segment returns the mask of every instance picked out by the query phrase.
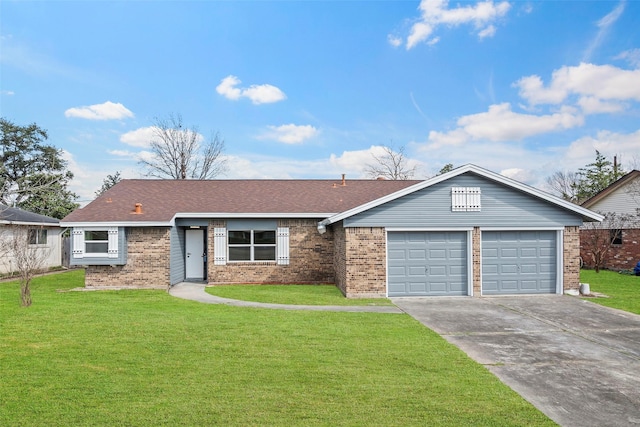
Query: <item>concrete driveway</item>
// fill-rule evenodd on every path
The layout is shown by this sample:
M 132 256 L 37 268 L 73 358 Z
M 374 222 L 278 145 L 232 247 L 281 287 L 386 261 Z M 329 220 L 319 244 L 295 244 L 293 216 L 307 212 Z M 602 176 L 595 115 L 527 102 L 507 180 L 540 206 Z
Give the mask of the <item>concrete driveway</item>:
M 484 365 L 502 381 L 562 426 L 640 426 L 640 316 L 600 306 L 590 302 L 567 296 L 548 295 L 548 296 L 428 298 L 391 298 L 396 305 L 461 349 L 478 362 Z

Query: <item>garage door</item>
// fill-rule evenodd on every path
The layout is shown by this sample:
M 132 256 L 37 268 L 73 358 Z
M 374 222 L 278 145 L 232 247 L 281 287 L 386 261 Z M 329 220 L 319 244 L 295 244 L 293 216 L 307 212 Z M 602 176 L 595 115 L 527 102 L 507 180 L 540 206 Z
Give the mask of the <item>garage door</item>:
M 556 252 L 556 231 L 482 231 L 482 295 L 509 294 L 529 294 L 556 293 L 556 271 L 557 267 Z
M 467 295 L 467 238 L 465 232 L 388 232 L 388 296 L 394 296 Z

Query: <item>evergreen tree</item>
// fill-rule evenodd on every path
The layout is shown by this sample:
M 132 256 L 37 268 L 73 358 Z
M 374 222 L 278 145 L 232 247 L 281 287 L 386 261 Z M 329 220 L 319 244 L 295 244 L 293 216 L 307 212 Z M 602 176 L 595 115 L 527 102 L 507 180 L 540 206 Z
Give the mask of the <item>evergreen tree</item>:
M 0 202 L 9 206 L 14 206 L 40 214 L 58 218 L 62 218 L 79 206 L 74 201 L 79 197 L 67 188 L 69 181 L 73 178 L 73 174 L 67 168 L 67 163 L 62 157 L 62 151 L 50 145 L 44 144 L 49 134 L 34 123 L 26 126 L 19 126 L 4 118 L 0 118 Z

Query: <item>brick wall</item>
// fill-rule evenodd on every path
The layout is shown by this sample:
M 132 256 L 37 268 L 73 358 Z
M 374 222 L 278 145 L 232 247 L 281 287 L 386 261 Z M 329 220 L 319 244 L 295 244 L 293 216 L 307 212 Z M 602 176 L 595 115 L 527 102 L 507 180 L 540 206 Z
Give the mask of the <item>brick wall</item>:
M 144 228 L 130 228 L 126 229 L 127 237 L 127 264 L 115 266 L 102 265 L 98 266 L 92 265 L 86 267 L 85 286 L 92 287 L 137 288 L 167 289 L 169 285 L 170 239 L 169 227 L 146 227 Z
M 622 229 L 622 245 L 612 245 L 605 258 L 604 268 L 614 270 L 633 269 L 638 261 L 640 261 L 640 229 Z M 583 245 L 580 255 L 583 259 L 585 267 L 590 268 L 594 267 L 592 255 L 590 251 Z M 580 233 L 586 241 L 586 234 L 595 231 L 591 230 L 581 230 Z M 609 234 L 609 229 L 604 231 Z
M 340 267 L 342 276 L 339 281 L 339 287 L 348 298 L 370 298 L 386 296 L 386 234 L 384 228 L 373 227 L 359 228 L 348 228 L 343 228 L 344 237 L 344 261 L 339 261 L 345 265 Z
M 569 226 L 564 228 L 563 245 L 563 273 L 564 291 L 571 290 L 579 290 L 580 272 L 580 234 L 579 227 Z
M 332 226 L 334 238 L 334 253 L 333 260 L 335 275 L 335 283 L 344 295 L 347 295 L 347 279 L 346 250 L 346 236 L 345 229 L 340 222 L 339 224 L 333 224 Z
M 472 274 L 473 292 L 473 296 L 477 297 L 481 296 L 481 232 L 479 227 L 474 227 L 472 234 Z
M 210 284 L 255 283 L 297 284 L 310 283 L 334 283 L 335 279 L 333 267 L 333 232 L 328 229 L 326 233 L 321 235 L 317 229 L 317 220 L 311 219 L 287 219 L 278 221 L 278 227 L 289 227 L 289 265 L 279 265 L 275 262 L 248 262 L 228 263 L 224 265 L 215 265 L 213 261 L 215 256 L 213 238 L 214 228 L 227 226 L 224 221 L 211 221 L 208 230 L 208 250 L 209 254 L 208 271 L 208 280 Z

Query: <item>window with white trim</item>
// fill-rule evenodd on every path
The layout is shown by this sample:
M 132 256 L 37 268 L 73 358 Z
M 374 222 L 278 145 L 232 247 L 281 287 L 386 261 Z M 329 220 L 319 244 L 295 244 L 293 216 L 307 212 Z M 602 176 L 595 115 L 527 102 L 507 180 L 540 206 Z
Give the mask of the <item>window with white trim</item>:
M 289 265 L 289 229 L 286 227 L 277 227 L 279 228 L 266 230 L 254 229 L 237 230 L 222 228 L 214 228 L 214 265 L 224 265 L 228 262 L 270 262 L 274 261 L 281 265 Z
M 456 212 L 460 212 L 481 211 L 481 191 L 480 187 L 452 187 L 451 191 L 452 203 L 452 211 Z
M 228 251 L 229 261 L 276 261 L 276 230 L 228 230 Z
M 43 229 L 41 228 L 37 229 L 33 228 L 28 230 L 28 237 L 30 245 L 47 245 L 47 229 Z
M 90 230 L 84 232 L 84 238 L 85 254 L 89 255 L 92 254 L 108 254 L 108 230 Z
M 101 228 L 79 229 L 74 229 L 72 233 L 73 239 L 73 249 L 72 253 L 74 258 L 94 257 L 118 258 L 118 244 L 119 232 L 117 227 L 111 227 L 106 229 Z

